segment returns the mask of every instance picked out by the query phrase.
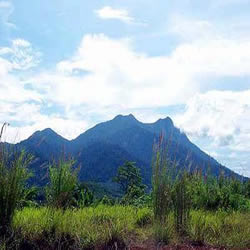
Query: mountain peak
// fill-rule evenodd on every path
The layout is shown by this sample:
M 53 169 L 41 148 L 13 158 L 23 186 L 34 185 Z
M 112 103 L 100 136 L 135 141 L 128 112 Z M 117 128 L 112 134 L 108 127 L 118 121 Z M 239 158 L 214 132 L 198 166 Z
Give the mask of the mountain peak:
M 165 124 L 172 127 L 173 125 L 174 127 L 174 124 L 171 118 L 167 116 L 167 117 L 162 119 L 162 118 L 159 119 L 154 123 L 159 124 Z
M 57 134 L 55 131 L 50 128 L 46 128 L 42 130 L 41 133 L 50 134 Z
M 122 114 L 118 115 L 112 120 L 110 121 L 113 121 L 119 124 L 124 124 L 122 125 L 126 124 L 129 125 L 133 124 L 134 125 L 140 122 L 135 118 L 133 114 L 125 115 L 120 115 Z
M 122 114 L 118 115 L 112 120 L 132 120 L 137 121 L 137 120 L 134 116 L 133 114 L 125 115 L 120 115 Z
M 58 139 L 60 140 L 67 141 L 67 140 L 58 134 L 53 130 L 51 128 L 47 128 L 45 129 L 36 131 L 34 134 L 32 134 L 30 138 L 37 140 L 40 140 L 41 138 L 45 139 L 43 138 L 48 138 L 50 140 L 58 140 Z
M 46 129 L 36 131 L 32 136 L 42 136 L 40 135 L 45 136 L 50 136 L 57 135 L 57 133 L 55 131 L 50 128 L 46 128 Z

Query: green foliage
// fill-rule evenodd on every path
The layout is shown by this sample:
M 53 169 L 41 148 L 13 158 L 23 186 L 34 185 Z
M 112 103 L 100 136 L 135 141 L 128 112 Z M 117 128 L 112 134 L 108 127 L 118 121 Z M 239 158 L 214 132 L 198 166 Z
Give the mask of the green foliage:
M 227 248 L 231 248 L 244 249 L 250 247 L 250 229 L 249 225 L 250 221 L 250 213 L 231 212 L 219 211 L 214 212 L 204 211 L 198 210 L 200 211 L 191 211 L 191 220 L 189 230 L 190 237 L 195 241 L 196 241 L 212 245 L 223 246 Z
M 111 198 L 106 195 L 104 195 L 100 202 L 100 204 L 111 206 L 115 204 L 115 200 Z
M 166 242 L 167 244 L 169 235 L 168 234 L 169 230 L 166 226 L 168 216 L 171 211 L 172 201 L 172 185 L 173 185 L 171 176 L 171 172 L 172 164 L 168 158 L 167 151 L 167 146 L 164 142 L 162 134 L 160 136 L 158 144 L 154 145 L 154 152 L 152 163 L 152 202 L 154 214 L 155 228 L 155 232 L 157 236 L 157 240 Z
M 68 249 L 94 249 L 95 247 L 99 249 L 112 249 L 107 247 L 106 247 L 114 238 L 119 246 L 119 242 L 128 242 L 130 235 L 135 233 L 137 229 L 137 223 L 141 209 L 137 209 L 133 207 L 116 205 L 112 206 L 100 205 L 96 207 L 88 207 L 81 209 L 67 209 L 63 211 L 61 209 L 47 208 L 25 208 L 21 211 L 18 211 L 15 216 L 13 225 L 16 232 L 21 232 L 20 237 L 29 241 L 34 244 L 37 239 L 41 239 L 46 244 L 51 245 L 55 242 L 61 242 L 64 246 L 63 237 L 64 235 L 68 235 L 72 243 Z M 44 235 L 48 235 L 48 237 L 44 237 Z M 99 248 L 97 246 L 105 246 Z M 117 248 L 121 250 L 125 248 Z
M 175 228 L 174 213 L 168 213 L 167 222 L 163 228 L 160 224 L 153 223 L 153 210 L 149 208 L 137 208 L 133 206 L 126 206 L 116 205 L 110 206 L 104 205 L 100 205 L 96 207 L 86 207 L 82 209 L 68 209 L 64 210 L 44 207 L 38 208 L 25 208 L 14 214 L 13 227 L 14 233 L 20 238 L 12 240 L 17 244 L 25 239 L 25 241 L 30 243 L 34 248 L 37 247 L 36 243 L 43 242 L 43 246 L 54 250 L 57 243 L 57 249 L 65 249 L 65 244 L 70 244 L 67 249 L 92 249 L 100 247 L 100 249 L 112 249 L 106 246 L 115 239 L 116 242 L 123 242 L 129 246 L 132 234 L 140 243 L 148 239 L 152 240 L 152 226 L 156 240 L 173 244 L 177 244 L 179 240 L 176 236 Z M 194 241 L 198 243 L 204 243 L 213 246 L 222 246 L 226 248 L 248 249 L 250 246 L 250 229 L 249 225 L 250 219 L 250 213 L 217 211 L 215 212 L 196 210 L 190 212 L 190 223 L 187 229 L 190 241 Z M 125 249 L 125 247 L 119 247 L 116 249 Z M 12 249 L 19 249 L 17 246 Z
M 121 202 L 122 204 L 133 205 L 138 205 L 143 202 L 143 200 L 146 194 L 145 195 L 145 190 L 146 186 L 142 183 L 142 178 L 140 172 L 140 170 L 136 167 L 134 162 L 128 162 L 128 161 L 124 163 L 124 165 L 119 167 L 117 176 L 113 178 L 113 181 L 118 183 L 123 191 L 124 192 L 124 196 L 122 198 Z
M 130 188 L 135 186 L 143 189 L 145 187 L 142 183 L 142 179 L 139 168 L 136 167 L 134 162 L 132 162 L 126 161 L 122 167 L 121 165 L 118 169 L 117 177 L 116 175 L 113 179 L 113 181 L 118 183 L 125 194 L 128 193 Z
M 129 188 L 123 197 L 122 196 L 121 202 L 122 204 L 133 205 L 139 205 L 140 201 L 143 202 L 143 198 L 145 194 L 145 189 L 139 186 L 130 186 Z
M 38 205 L 36 201 L 36 197 L 37 199 L 39 189 L 37 187 L 33 186 L 32 187 L 24 188 L 22 191 L 21 197 L 20 201 L 18 205 L 18 208 L 31 207 L 38 206 Z
M 94 196 L 93 194 L 87 186 L 87 185 L 82 184 L 80 185 L 78 184 L 74 192 L 74 197 L 76 202 L 76 206 L 79 208 L 81 208 L 89 206 L 93 204 L 94 200 Z
M 174 212 L 175 224 L 176 230 L 179 234 L 183 235 L 187 234 L 187 229 L 189 225 L 190 216 L 191 200 L 191 195 L 190 191 L 189 186 L 190 179 L 188 174 L 185 170 L 183 173 L 178 176 L 177 177 L 175 183 L 173 187 L 172 195 Z
M 173 224 L 168 223 L 162 224 L 164 223 L 157 223 L 155 222 L 153 226 L 154 233 L 154 237 L 157 242 L 164 244 L 169 244 L 171 240 L 171 236 L 170 238 L 172 227 L 173 229 Z
M 249 180 L 245 182 L 244 185 L 244 189 L 243 193 L 245 194 L 246 198 L 250 199 L 250 180 Z
M 192 207 L 196 209 L 216 210 L 220 209 L 229 210 L 248 210 L 248 202 L 247 184 L 243 183 L 238 180 L 227 178 L 222 175 L 219 178 L 209 175 L 203 177 L 200 173 L 193 173 L 190 177 L 189 186 L 192 196 L 191 194 Z
M 0 222 L 1 220 L 0 229 L 0 234 L 6 234 L 10 228 L 11 224 L 14 214 L 15 210 L 20 206 L 24 199 L 24 195 L 26 187 L 26 181 L 31 175 L 27 168 L 32 160 L 32 156 L 28 155 L 23 151 L 19 152 L 12 152 L 12 153 L 8 150 L 6 150 L 3 144 L 0 144 L 0 205 Z M 1 139 L 3 128 L 1 129 L 0 139 Z
M 153 217 L 152 210 L 146 207 L 142 208 L 137 211 L 137 215 L 136 224 L 141 227 L 145 227 L 144 226 L 152 224 L 153 220 L 152 221 Z
M 77 203 L 74 197 L 78 182 L 77 181 L 78 169 L 73 168 L 74 164 L 74 160 L 70 159 L 68 160 L 60 159 L 58 163 L 54 163 L 50 166 L 49 171 L 49 183 L 45 188 L 48 203 L 53 207 L 58 208 L 62 208 L 64 209 L 73 205 Z

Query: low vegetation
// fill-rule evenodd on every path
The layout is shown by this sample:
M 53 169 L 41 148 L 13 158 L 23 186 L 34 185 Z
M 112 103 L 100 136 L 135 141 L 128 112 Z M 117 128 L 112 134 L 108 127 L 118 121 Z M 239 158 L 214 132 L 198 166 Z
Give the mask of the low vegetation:
M 73 159 L 61 159 L 57 162 L 53 162 L 49 168 L 48 177 L 49 183 L 42 191 L 35 187 L 27 187 L 27 181 L 31 174 L 28 167 L 32 159 L 23 151 L 14 153 L 6 150 L 1 143 L 0 160 L 0 233 L 0 249 L 124 249 L 129 246 L 147 246 L 188 244 L 194 247 L 204 245 L 231 248 L 250 248 L 250 182 L 245 182 L 227 177 L 222 174 L 218 177 L 210 175 L 204 175 L 198 171 L 189 172 L 185 170 L 178 173 L 176 169 L 178 164 L 168 157 L 168 144 L 164 142 L 162 135 L 154 146 L 154 154 L 152 164 L 152 188 L 144 186 L 139 170 L 134 162 L 126 162 L 118 168 L 117 175 L 112 180 L 120 186 L 120 197 L 114 197 L 106 195 L 98 196 L 91 189 L 91 185 L 78 182 L 78 168 L 75 168 Z
M 125 246 L 141 244 L 148 239 L 154 239 L 156 227 L 154 224 L 154 218 L 151 207 L 137 208 L 133 206 L 126 206 L 118 205 L 110 206 L 101 204 L 95 207 L 90 207 L 79 209 L 68 209 L 64 211 L 60 209 L 52 209 L 47 207 L 37 208 L 27 208 L 17 211 L 14 217 L 12 226 L 15 234 L 8 243 L 9 248 L 14 244 L 23 250 L 26 247 L 37 249 L 57 248 L 59 246 L 63 249 L 93 249 L 96 247 L 104 248 L 110 246 L 111 247 L 117 244 L 122 248 Z M 204 244 L 216 246 L 223 246 L 229 248 L 245 248 L 250 247 L 250 230 L 249 225 L 250 217 L 250 213 L 220 211 L 212 212 L 197 210 L 192 210 L 190 213 L 190 221 L 187 229 L 188 241 L 197 244 Z M 165 225 L 163 224 L 168 232 L 168 243 L 173 245 L 183 242 L 175 228 L 174 214 L 171 212 Z

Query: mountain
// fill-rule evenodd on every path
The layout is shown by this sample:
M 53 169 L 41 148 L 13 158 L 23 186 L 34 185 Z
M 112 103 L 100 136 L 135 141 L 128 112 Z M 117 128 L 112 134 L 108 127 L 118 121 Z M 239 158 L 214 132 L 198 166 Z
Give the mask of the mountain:
M 39 155 L 42 159 L 46 160 L 54 158 L 58 158 L 63 152 L 67 152 L 68 151 L 70 146 L 68 140 L 59 135 L 51 129 L 47 128 L 46 130 L 40 131 L 35 132 L 34 134 L 27 139 L 18 144 L 18 146 L 24 147 L 30 153 L 35 155 Z
M 198 169 L 204 173 L 208 171 L 217 176 L 223 171 L 225 175 L 230 176 L 241 177 L 227 168 L 205 153 L 190 141 L 187 136 L 174 126 L 173 121 L 168 117 L 164 119 L 160 119 L 154 123 L 143 123 L 139 121 L 131 114 L 126 116 L 118 115 L 112 120 L 98 124 L 80 135 L 75 139 L 70 141 L 65 139 L 50 129 L 35 132 L 32 136 L 18 144 L 18 147 L 24 148 L 36 157 L 32 165 L 32 169 L 35 173 L 32 181 L 41 185 L 45 184 L 47 180 L 46 175 L 49 163 L 54 159 L 58 159 L 62 155 L 72 155 L 76 161 L 76 165 L 81 165 L 79 176 L 80 180 L 106 183 L 110 182 L 117 171 L 117 168 L 127 160 L 134 161 L 141 170 L 142 175 L 146 184 L 150 184 L 151 178 L 151 170 L 152 150 L 155 139 L 162 133 L 168 144 L 170 158 L 177 161 L 179 169 L 189 166 L 191 170 Z

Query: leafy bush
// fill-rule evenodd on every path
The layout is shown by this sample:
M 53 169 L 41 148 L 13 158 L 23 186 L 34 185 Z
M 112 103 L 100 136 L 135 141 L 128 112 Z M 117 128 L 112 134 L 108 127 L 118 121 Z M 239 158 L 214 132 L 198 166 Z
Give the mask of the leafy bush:
M 248 210 L 248 201 L 246 187 L 246 183 L 241 182 L 238 180 L 232 179 L 228 177 L 225 177 L 222 175 L 218 178 L 209 174 L 207 176 L 203 176 L 198 173 L 191 173 L 190 176 L 189 186 L 191 193 L 191 199 L 192 207 L 196 209 L 216 210 L 220 209 L 229 210 Z

